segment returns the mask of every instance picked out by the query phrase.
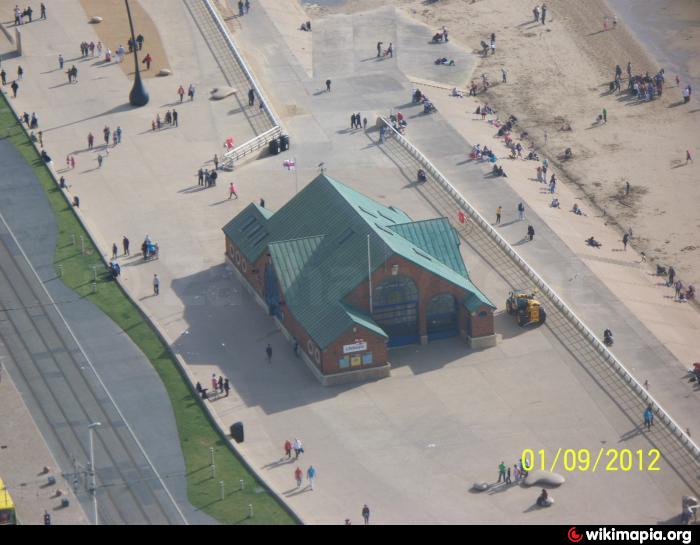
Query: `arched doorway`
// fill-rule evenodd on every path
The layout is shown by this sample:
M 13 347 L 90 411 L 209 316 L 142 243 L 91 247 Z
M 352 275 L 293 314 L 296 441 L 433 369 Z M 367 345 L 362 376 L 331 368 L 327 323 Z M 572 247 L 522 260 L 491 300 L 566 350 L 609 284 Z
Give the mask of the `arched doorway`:
M 418 303 L 418 290 L 414 282 L 410 278 L 402 276 L 395 276 L 384 281 L 374 289 L 373 317 L 389 336 L 388 346 L 392 347 L 405 345 L 419 342 Z
M 427 329 L 429 341 L 457 336 L 459 327 L 458 320 L 458 308 L 456 298 L 450 294 L 441 294 L 431 299 L 427 309 Z

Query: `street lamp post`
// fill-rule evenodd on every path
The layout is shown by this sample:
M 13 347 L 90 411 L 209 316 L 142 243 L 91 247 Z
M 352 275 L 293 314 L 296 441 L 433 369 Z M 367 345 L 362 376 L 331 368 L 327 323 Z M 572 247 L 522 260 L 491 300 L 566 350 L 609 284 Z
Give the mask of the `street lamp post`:
M 138 107 L 145 106 L 149 101 L 149 95 L 144 85 L 141 77 L 137 53 L 138 51 L 138 44 L 135 36 L 133 23 L 130 10 L 129 1 L 125 0 L 125 1 L 130 28 L 135 67 L 135 77 L 133 86 L 129 96 L 129 100 L 132 105 Z
M 93 498 L 94 522 L 95 526 L 99 524 L 97 503 L 96 482 L 96 475 L 94 461 L 94 455 L 93 432 L 95 428 L 101 427 L 101 422 L 95 422 L 88 425 L 89 435 L 89 443 L 90 465 L 89 469 L 91 478 L 90 485 L 90 491 Z

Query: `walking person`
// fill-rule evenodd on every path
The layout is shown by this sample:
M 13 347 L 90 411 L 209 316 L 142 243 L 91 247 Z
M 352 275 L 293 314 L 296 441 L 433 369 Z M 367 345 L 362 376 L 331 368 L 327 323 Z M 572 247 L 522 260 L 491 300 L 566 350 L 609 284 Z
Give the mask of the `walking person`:
M 224 384 L 223 386 L 225 394 L 225 397 L 229 397 L 230 387 L 229 379 L 227 378 L 225 379 L 224 380 Z
M 180 85 L 177 91 L 177 95 L 178 94 L 180 99 L 180 103 L 182 103 L 184 98 L 185 92 L 185 91 L 182 85 Z
M 507 468 L 505 484 L 510 484 L 512 483 L 511 476 L 511 468 L 508 466 Z
M 46 7 L 45 7 L 44 3 L 41 3 L 40 6 L 40 18 L 45 20 L 47 17 Z
M 88 135 L 87 139 L 88 141 L 88 148 L 89 150 L 93 149 L 94 143 L 94 135 L 90 132 Z
M 103 163 L 104 158 L 103 157 L 101 154 L 98 154 L 97 158 L 98 164 L 98 168 L 101 168 Z
M 367 525 L 369 524 L 370 516 L 370 510 L 367 504 L 366 503 L 363 507 L 362 512 L 362 516 L 364 520 L 364 524 Z
M 160 280 L 157 274 L 154 274 L 153 281 L 153 287 L 154 295 L 157 296 L 159 295 L 160 281 Z
M 59 54 L 58 58 L 59 64 L 60 69 L 62 70 L 64 66 L 64 58 L 62 54 Z
M 254 106 L 255 98 L 255 94 L 254 89 L 250 88 L 248 92 L 248 97 L 249 105 L 250 107 Z
M 645 411 L 643 416 L 646 429 L 649 430 L 653 424 L 653 412 L 651 406 L 652 405 L 648 405 Z
M 312 465 L 308 467 L 307 473 L 307 477 L 309 484 L 310 488 L 313 492 L 314 486 L 315 480 L 317 473 L 315 468 Z
M 268 344 L 266 348 L 266 352 L 268 363 L 271 363 L 272 355 L 272 348 L 270 344 Z
M 43 132 L 41 131 L 38 132 L 38 137 L 41 149 L 42 147 L 43 149 Z
M 17 80 L 22 82 L 24 71 L 22 67 L 23 66 L 18 66 L 17 73 L 18 75 Z
M 507 82 L 507 74 L 505 69 L 503 68 L 501 68 L 502 74 L 502 83 L 506 84 Z
M 5 70 L 3 68 L 0 72 L 0 80 L 3 86 L 7 84 L 7 74 Z
M 13 92 L 13 98 L 16 98 L 19 87 L 19 85 L 16 80 L 14 80 L 11 85 L 11 88 Z
M 285 456 L 286 454 L 288 460 L 291 459 L 291 455 L 292 447 L 290 440 L 286 440 L 284 444 L 284 448 Z
M 147 71 L 151 69 L 150 68 L 152 62 L 152 58 L 149 52 L 147 54 L 142 61 L 143 64 L 146 64 L 147 70 Z
M 297 467 L 294 472 L 294 476 L 297 484 L 297 488 L 300 488 L 302 483 L 303 474 L 302 470 L 298 467 Z
M 674 285 L 675 293 L 674 301 L 675 300 L 680 300 L 680 298 L 683 287 L 681 280 L 677 280 Z
M 607 123 L 607 109 L 605 108 L 603 108 L 602 113 L 604 123 Z
M 498 469 L 499 473 L 498 476 L 498 481 L 496 482 L 500 483 L 502 479 L 505 483 L 506 477 L 506 467 L 503 461 L 499 464 Z
M 200 186 L 204 185 L 204 170 L 201 168 L 200 168 L 197 175 L 198 177 L 198 185 Z
M 224 381 L 222 376 L 219 376 L 218 382 L 217 384 L 219 393 L 223 393 L 224 389 Z
M 75 169 L 76 162 L 75 161 L 75 157 L 71 155 L 69 160 L 70 164 L 70 166 L 71 170 Z
M 331 91 L 331 85 L 332 83 L 330 79 L 327 79 L 325 83 L 326 85 L 326 91 L 329 92 Z
M 300 453 L 301 455 L 304 451 L 302 443 L 298 438 L 295 438 L 292 446 L 295 453 L 295 460 L 298 460 Z
M 381 41 L 377 43 L 377 58 L 380 58 L 381 56 L 383 41 L 382 43 Z
M 496 225 L 499 225 L 501 221 L 502 209 L 503 208 L 499 205 L 497 208 L 496 213 Z
M 116 243 L 113 243 L 112 248 L 112 260 L 116 260 L 118 256 L 118 247 Z
M 547 8 L 545 4 L 542 4 L 541 11 L 541 22 L 544 26 L 546 19 Z
M 520 221 L 524 221 L 525 219 L 525 208 L 522 202 L 521 202 L 517 205 L 517 209 Z
M 215 170 L 218 170 L 219 161 L 218 154 L 215 154 L 213 158 L 213 162 L 215 166 Z
M 124 235 L 122 241 L 123 252 L 124 256 L 128 256 L 130 255 L 129 248 L 130 242 L 126 235 Z
M 693 162 L 693 160 L 691 154 L 689 150 L 687 150 L 686 153 L 686 166 L 689 162 Z
M 193 101 L 194 100 L 195 92 L 195 88 L 193 84 L 190 84 L 188 90 L 188 95 L 190 99 L 190 101 Z
M 668 281 L 667 286 L 671 286 L 674 284 L 675 276 L 675 270 L 672 265 L 671 267 L 670 265 L 668 272 Z
M 212 394 L 216 393 L 218 390 L 218 382 L 215 374 L 212 374 L 211 383 L 212 390 Z
M 527 237 L 528 237 L 530 242 L 533 241 L 535 233 L 534 227 L 531 225 L 529 225 L 528 228 L 527 233 Z
M 624 248 L 624 251 L 626 251 L 629 240 L 629 234 L 627 233 L 626 232 L 623 236 L 622 240 Z
M 233 197 L 235 196 L 236 200 L 238 199 L 236 188 L 233 182 L 230 183 L 229 192 L 229 200 Z
M 179 120 L 178 122 L 179 117 L 178 112 L 174 109 L 173 108 L 172 115 L 172 122 L 175 127 L 179 127 Z

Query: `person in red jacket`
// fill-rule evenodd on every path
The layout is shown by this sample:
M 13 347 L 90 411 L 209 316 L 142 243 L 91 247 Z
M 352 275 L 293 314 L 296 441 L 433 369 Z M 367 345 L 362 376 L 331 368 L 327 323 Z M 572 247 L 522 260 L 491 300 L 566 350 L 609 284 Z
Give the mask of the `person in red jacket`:
M 291 455 L 292 447 L 291 442 L 288 440 L 286 440 L 284 444 L 284 449 L 286 456 L 287 454 L 287 459 L 291 459 Z
M 296 480 L 297 484 L 297 488 L 301 487 L 302 482 L 303 474 L 302 470 L 298 467 L 297 467 L 294 473 L 294 476 Z

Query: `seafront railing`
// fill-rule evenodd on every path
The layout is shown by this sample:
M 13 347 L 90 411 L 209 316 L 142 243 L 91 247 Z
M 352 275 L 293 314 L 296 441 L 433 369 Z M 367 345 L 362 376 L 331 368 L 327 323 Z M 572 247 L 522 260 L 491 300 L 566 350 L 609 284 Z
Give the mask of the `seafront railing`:
M 408 139 L 398 132 L 386 118 L 382 117 L 383 122 L 389 132 L 388 136 L 396 140 L 428 173 L 468 215 L 473 222 L 498 246 L 557 308 L 605 361 L 635 394 L 641 398 L 646 404 L 651 405 L 657 415 L 683 446 L 692 456 L 696 462 L 700 462 L 700 449 L 660 404 L 636 379 L 596 336 L 563 300 L 490 224 L 461 194 L 437 168 Z
M 257 82 L 241 53 L 234 42 L 230 32 L 217 9 L 210 0 L 202 0 L 231 53 L 250 86 L 254 91 L 262 105 L 262 109 L 269 118 L 272 125 L 272 128 L 254 137 L 243 144 L 224 154 L 224 166 L 232 166 L 235 162 L 248 155 L 267 146 L 269 142 L 279 137 L 282 133 L 282 124 L 272 105 Z

